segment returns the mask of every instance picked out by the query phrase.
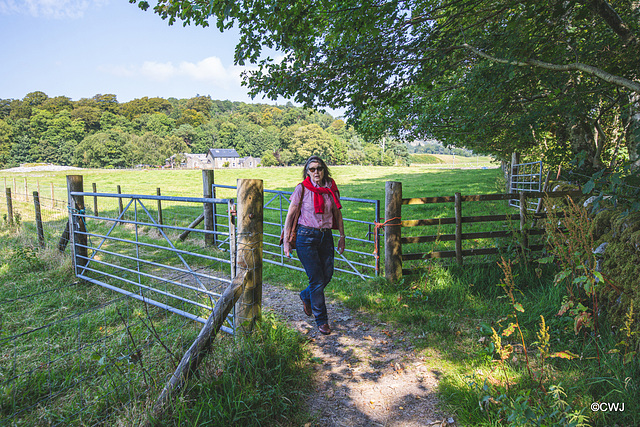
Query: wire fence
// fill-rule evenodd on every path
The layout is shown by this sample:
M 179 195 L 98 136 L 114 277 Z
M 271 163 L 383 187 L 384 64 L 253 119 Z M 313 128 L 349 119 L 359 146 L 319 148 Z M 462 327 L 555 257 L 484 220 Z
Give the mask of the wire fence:
M 9 249 L 6 271 L 0 270 L 0 405 L 0 425 L 129 425 L 131 419 L 141 419 L 201 330 L 202 320 L 207 318 L 213 305 L 206 301 L 208 295 L 187 298 L 168 288 L 180 283 L 207 281 L 208 290 L 221 295 L 234 268 L 228 257 L 235 244 L 235 229 L 230 217 L 235 207 L 227 201 L 216 203 L 214 232 L 205 232 L 200 225 L 204 203 L 182 200 L 178 197 L 153 197 L 137 198 L 84 192 L 84 208 L 69 208 L 65 193 L 52 186 L 40 188 L 46 196 L 16 183 L 0 195 L 2 227 L 20 235 L 20 243 Z M 374 261 L 374 224 L 379 221 L 380 202 L 345 199 L 346 227 L 353 244 L 340 269 L 362 277 L 375 276 L 378 267 Z M 265 210 L 266 262 L 279 264 L 283 254 L 277 244 L 282 216 L 286 214 L 289 193 L 266 191 Z M 72 266 L 70 254 L 79 245 L 69 246 L 66 255 L 60 252 L 68 243 L 70 212 L 74 222 L 82 221 L 85 227 L 87 257 L 92 263 L 80 274 L 86 280 L 68 283 Z M 42 259 L 48 257 L 68 267 L 60 277 L 42 276 Z M 172 310 L 166 310 L 167 298 L 172 298 Z M 128 246 L 125 250 L 115 249 L 125 240 Z M 113 292 L 115 285 L 126 292 Z
M 67 285 L 40 286 L 38 290 L 2 288 L 0 301 L 3 327 L 0 337 L 1 358 L 0 369 L 0 425 L 127 425 L 126 420 L 144 411 L 148 400 L 154 398 L 174 370 L 183 352 L 198 334 L 201 325 L 166 311 L 123 296 L 113 297 L 114 293 L 95 285 L 77 282 Z
M 183 355 L 200 332 L 203 323 L 147 303 L 158 296 L 152 287 L 136 287 L 137 300 L 87 281 L 69 282 L 71 257 L 60 252 L 57 247 L 67 243 L 64 237 L 69 217 L 67 201 L 5 191 L 0 197 L 2 221 L 0 227 L 10 231 L 19 240 L 4 252 L 0 272 L 0 404 L 0 425 L 130 425 L 132 419 L 143 419 L 147 409 L 171 376 Z M 156 228 L 147 225 L 132 226 L 136 211 L 123 210 L 118 199 L 100 201 L 99 219 L 89 198 L 84 215 L 96 217 L 89 227 L 94 243 L 113 223 L 113 217 L 122 219 L 111 236 L 116 239 L 125 234 L 135 233 L 138 239 L 162 239 Z M 149 204 L 149 214 L 163 223 L 174 240 L 179 241 L 179 234 L 203 210 L 201 205 L 162 200 L 163 204 Z M 199 277 L 216 277 L 229 274 L 229 263 L 215 262 L 209 257 L 205 263 L 191 263 L 190 271 L 168 270 L 154 280 L 161 285 Z M 195 234 L 179 245 L 183 251 L 211 251 Z M 59 276 L 42 274 L 46 258 L 63 266 Z M 154 263 L 170 264 L 175 256 L 156 253 Z M 193 309 L 190 303 L 174 304 L 176 311 Z M 123 272 L 135 281 L 140 273 Z M 94 260 L 105 259 L 105 254 L 96 252 Z M 210 306 L 198 313 L 206 319 Z

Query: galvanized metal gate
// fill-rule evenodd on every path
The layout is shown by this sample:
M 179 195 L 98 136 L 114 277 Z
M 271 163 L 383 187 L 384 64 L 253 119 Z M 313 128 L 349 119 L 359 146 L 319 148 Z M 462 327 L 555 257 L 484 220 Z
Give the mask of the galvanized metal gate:
M 223 252 L 209 242 L 217 240 L 228 242 L 235 240 L 232 212 L 233 200 L 227 199 L 79 192 L 69 191 L 69 202 L 70 240 L 76 253 L 75 273 L 79 278 L 204 324 L 224 289 L 231 283 L 235 257 L 235 251 Z M 225 208 L 228 219 L 227 232 L 219 225 L 216 230 L 196 229 L 192 222 L 206 206 L 218 205 L 218 216 Z M 233 311 L 221 329 L 233 334 Z M 87 211 L 84 207 L 84 197 L 94 199 L 94 211 Z M 193 233 L 202 235 L 202 239 L 184 240 L 184 234 Z M 230 275 L 220 273 L 224 264 L 229 266 Z
M 380 222 L 380 201 L 376 200 L 345 197 L 341 197 L 347 242 L 347 247 L 342 255 L 336 253 L 335 262 L 335 271 L 342 273 L 356 276 L 364 280 L 380 275 L 380 259 L 376 254 L 380 254 L 379 241 L 376 237 L 376 233 L 381 233 L 374 225 Z M 263 247 L 263 262 L 269 263 L 300 271 L 304 271 L 297 257 L 288 258 L 284 255 L 283 248 L 279 244 L 279 240 L 289 206 L 289 201 L 292 191 L 269 190 L 265 189 Z M 216 193 L 216 188 L 232 189 L 237 190 L 235 186 L 213 184 L 212 194 Z
M 512 165 L 511 170 L 513 171 L 510 177 L 509 193 L 534 192 L 538 192 L 542 191 L 543 179 L 543 164 L 541 160 L 537 162 L 533 162 L 516 164 Z M 508 201 L 510 206 L 519 208 L 520 203 L 518 199 L 513 199 Z M 531 206 L 527 207 L 534 210 L 537 206 L 537 200 L 530 200 Z

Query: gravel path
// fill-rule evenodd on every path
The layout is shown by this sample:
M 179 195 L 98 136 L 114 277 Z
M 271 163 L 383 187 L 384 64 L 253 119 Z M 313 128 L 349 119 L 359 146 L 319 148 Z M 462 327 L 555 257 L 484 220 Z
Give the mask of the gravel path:
M 298 293 L 264 283 L 263 288 L 263 310 L 274 312 L 307 337 L 315 366 L 315 377 L 314 392 L 309 401 L 311 413 L 315 415 L 315 422 L 306 426 L 330 427 L 347 426 L 395 426 L 399 427 L 430 426 L 454 426 L 454 421 L 439 410 L 436 389 L 438 376 L 437 359 L 426 359 L 416 354 L 403 332 L 386 325 L 373 322 L 368 316 L 353 312 L 328 298 L 329 318 L 333 331 L 328 337 L 319 333 L 311 317 L 304 315 Z

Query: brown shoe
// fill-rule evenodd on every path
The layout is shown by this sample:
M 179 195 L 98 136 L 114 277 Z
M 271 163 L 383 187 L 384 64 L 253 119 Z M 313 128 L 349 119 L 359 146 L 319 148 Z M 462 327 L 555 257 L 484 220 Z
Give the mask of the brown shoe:
M 328 324 L 323 324 L 318 326 L 318 330 L 323 334 L 325 335 L 329 335 L 331 333 L 331 329 Z
M 302 298 L 302 296 L 300 296 L 300 298 L 303 304 L 303 309 L 304 313 L 308 316 L 312 316 L 312 310 L 311 305 Z

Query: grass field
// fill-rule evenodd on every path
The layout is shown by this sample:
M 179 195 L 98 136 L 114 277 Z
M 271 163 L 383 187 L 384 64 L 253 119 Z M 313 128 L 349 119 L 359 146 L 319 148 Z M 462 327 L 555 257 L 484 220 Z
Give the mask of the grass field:
M 439 154 L 411 154 L 411 159 L 412 165 L 430 165 L 444 167 L 444 166 L 451 167 L 461 167 L 465 166 L 478 167 L 488 167 L 495 166 L 496 162 L 491 157 L 485 156 L 476 156 L 470 157 Z
M 639 425 L 640 369 L 636 360 L 626 364 L 615 351 L 620 339 L 607 324 L 600 325 L 601 336 L 597 340 L 587 334 L 574 334 L 573 317 L 557 315 L 566 290 L 553 284 L 556 266 L 527 261 L 509 253 L 513 262 L 515 296 L 523 311 L 518 313 L 523 338 L 529 348 L 530 365 L 536 375 L 535 381 L 527 374 L 528 368 L 520 352 L 501 364 L 492 340 L 492 327 L 500 331 L 505 328 L 513 307 L 500 284 L 506 281 L 502 270 L 493 261 L 460 267 L 428 262 L 421 273 L 392 284 L 382 279 L 362 280 L 352 276 L 336 275 L 326 291 L 330 296 L 404 332 L 414 351 L 436 365 L 441 375 L 440 396 L 460 425 Z M 223 421 L 233 420 L 240 409 L 233 404 L 235 395 L 250 393 L 249 401 L 261 408 L 276 407 L 264 419 L 281 420 L 282 413 L 302 426 L 306 421 L 300 398 L 305 389 L 294 373 L 308 365 L 297 337 L 275 320 L 274 327 L 264 328 L 255 345 L 249 344 L 230 352 L 231 360 L 217 353 L 220 361 L 211 365 L 201 382 L 179 401 L 172 422 L 176 425 L 190 425 L 184 419 L 195 419 L 200 414 L 223 413 Z M 450 196 L 459 191 L 464 195 L 503 192 L 499 169 L 435 169 L 427 167 L 345 167 L 331 168 L 343 196 L 384 200 L 384 181 L 402 181 L 404 197 Z M 0 279 L 27 294 L 60 287 L 71 282 L 68 262 L 38 251 L 32 241 L 4 227 L 0 249 Z M 201 192 L 201 171 L 102 171 L 84 170 L 85 192 L 94 181 L 100 191 L 115 192 L 115 185 L 121 185 L 123 193 L 154 194 L 158 186 L 163 194 L 199 196 Z M 266 189 L 291 190 L 300 179 L 300 168 L 260 168 L 252 170 L 215 170 L 216 183 L 232 185 L 240 178 L 262 178 Z M 282 399 L 273 400 L 273 389 L 260 390 L 252 386 L 269 380 L 245 377 L 239 382 L 225 376 L 228 369 L 234 376 L 243 370 L 233 360 L 234 353 L 241 360 L 256 354 L 256 366 L 280 366 L 285 371 L 271 372 L 274 377 L 287 379 L 280 393 L 288 393 L 292 405 L 281 407 Z M 304 273 L 266 264 L 264 280 L 297 290 L 304 288 Z M 28 311 L 28 317 L 33 324 L 53 315 L 55 308 L 71 298 L 102 300 L 106 296 L 78 294 L 71 291 L 52 298 L 42 296 L 49 309 Z M 43 189 L 52 181 L 64 200 L 64 173 L 14 174 L 2 173 L 11 186 L 14 175 L 19 185 L 27 175 L 30 190 L 38 178 Z M 551 336 L 550 351 L 570 351 L 580 356 L 575 359 L 540 359 L 539 343 L 540 315 L 545 318 Z M 121 316 L 108 320 L 103 315 L 87 330 L 88 340 L 100 339 L 100 327 L 106 325 L 125 345 L 132 340 L 125 335 Z M 442 205 L 430 206 L 408 206 L 402 214 L 413 219 L 452 216 Z M 617 402 L 626 404 L 624 412 L 592 412 L 590 402 Z M 468 216 L 505 209 L 503 205 L 476 205 L 462 208 Z M 208 393 L 209 406 L 197 405 L 195 396 L 202 391 Z M 73 409 L 83 398 L 75 395 L 64 404 Z M 504 336 L 502 345 L 519 345 L 520 339 Z M 13 289 L 10 294 L 0 294 L 0 301 L 17 299 Z M 110 354 L 125 353 L 131 360 L 132 350 L 122 351 L 116 345 Z M 105 406 L 99 406 L 93 420 L 104 416 Z M 132 411 L 140 412 L 145 403 L 141 398 Z M 145 377 L 141 374 L 134 379 L 139 386 L 144 386 Z M 293 364 L 284 364 L 277 354 L 286 356 Z M 236 197 L 230 190 L 219 197 Z M 2 331 L 9 331 L 5 315 Z M 24 329 L 26 324 L 20 323 L 13 330 Z M 3 352 L 4 362 L 12 357 Z M 78 332 L 76 323 L 70 334 Z M 36 411 L 33 416 L 47 418 Z M 99 359 L 87 362 L 99 365 Z M 150 354 L 159 349 L 149 347 Z

